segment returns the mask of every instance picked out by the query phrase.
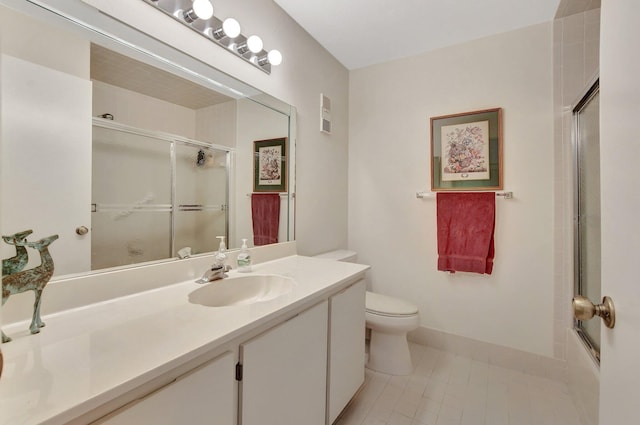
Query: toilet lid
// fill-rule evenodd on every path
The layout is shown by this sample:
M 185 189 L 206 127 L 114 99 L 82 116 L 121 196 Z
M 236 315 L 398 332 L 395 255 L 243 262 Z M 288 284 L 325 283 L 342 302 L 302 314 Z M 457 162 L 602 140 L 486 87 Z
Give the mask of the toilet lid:
M 366 294 L 366 310 L 372 313 L 387 316 L 404 316 L 417 314 L 418 310 L 417 306 L 409 302 L 380 294 L 367 291 Z

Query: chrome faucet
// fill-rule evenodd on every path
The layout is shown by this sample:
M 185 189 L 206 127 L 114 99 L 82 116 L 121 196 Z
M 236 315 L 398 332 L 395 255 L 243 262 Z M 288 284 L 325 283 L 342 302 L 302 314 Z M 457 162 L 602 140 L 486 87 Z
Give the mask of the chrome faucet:
M 217 252 L 214 258 L 214 262 L 210 269 L 205 272 L 202 277 L 194 282 L 202 284 L 225 278 L 227 275 L 226 273 L 231 270 L 231 266 L 225 264 L 226 259 L 226 255 L 223 250 Z
M 201 284 L 211 282 L 217 280 L 223 279 L 223 278 L 227 277 L 226 272 L 230 271 L 231 267 L 228 265 L 222 265 L 216 266 L 214 265 L 208 270 L 204 273 L 202 277 L 194 282 Z

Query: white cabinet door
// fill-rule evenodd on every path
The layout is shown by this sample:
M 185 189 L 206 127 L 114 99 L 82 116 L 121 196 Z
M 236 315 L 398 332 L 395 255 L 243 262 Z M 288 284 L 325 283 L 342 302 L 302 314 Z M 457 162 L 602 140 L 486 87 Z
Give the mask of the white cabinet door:
M 332 424 L 362 384 L 364 380 L 365 342 L 365 280 L 360 280 L 342 292 L 330 298 L 329 347 L 329 373 L 328 377 L 329 399 L 328 406 L 329 424 Z
M 180 377 L 176 381 L 145 397 L 122 408 L 95 424 L 108 425 L 130 425 L 134 424 L 173 425 L 178 424 L 201 425 L 207 424 L 216 425 L 235 425 L 235 406 L 234 402 L 235 366 L 233 353 L 228 352 L 200 367 Z
M 301 313 L 297 316 L 271 329 L 240 346 L 243 375 L 240 385 L 240 425 L 325 425 L 326 391 L 328 305 L 326 300 L 321 303 Z

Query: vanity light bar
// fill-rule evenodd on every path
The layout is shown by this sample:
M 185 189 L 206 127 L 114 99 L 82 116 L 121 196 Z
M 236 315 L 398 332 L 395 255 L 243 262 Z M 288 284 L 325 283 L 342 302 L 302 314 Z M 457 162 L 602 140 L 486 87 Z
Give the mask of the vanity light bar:
M 277 50 L 267 51 L 263 49 L 263 43 L 260 37 L 253 35 L 248 37 L 241 34 L 239 22 L 232 18 L 222 20 L 213 15 L 211 11 L 213 7 L 210 0 L 141 0 L 163 12 L 177 21 L 197 32 L 197 33 L 246 61 L 267 74 L 271 74 L 271 68 L 280 64 L 282 60 L 282 54 Z

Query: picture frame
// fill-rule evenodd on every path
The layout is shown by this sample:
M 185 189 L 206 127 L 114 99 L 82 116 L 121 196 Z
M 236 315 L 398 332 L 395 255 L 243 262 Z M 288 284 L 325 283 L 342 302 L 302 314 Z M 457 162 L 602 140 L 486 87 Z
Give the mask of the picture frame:
M 253 192 L 287 192 L 287 137 L 273 139 L 254 141 L 254 179 Z
M 488 109 L 434 117 L 430 118 L 431 146 L 431 191 L 468 191 L 503 190 L 502 117 L 502 108 Z

